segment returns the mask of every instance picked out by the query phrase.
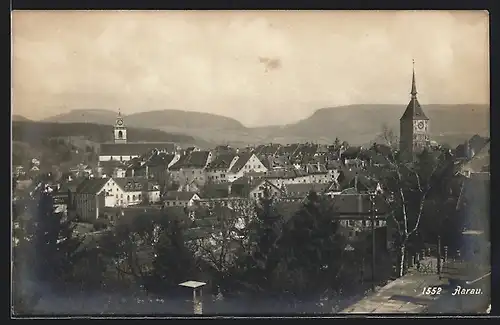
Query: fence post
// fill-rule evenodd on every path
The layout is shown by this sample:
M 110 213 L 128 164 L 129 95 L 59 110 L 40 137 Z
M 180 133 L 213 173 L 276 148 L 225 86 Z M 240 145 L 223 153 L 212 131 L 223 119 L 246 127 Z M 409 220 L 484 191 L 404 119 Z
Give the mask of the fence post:
M 441 278 L 441 243 L 441 238 L 442 237 L 438 236 L 437 251 L 437 272 L 439 276 L 440 280 Z

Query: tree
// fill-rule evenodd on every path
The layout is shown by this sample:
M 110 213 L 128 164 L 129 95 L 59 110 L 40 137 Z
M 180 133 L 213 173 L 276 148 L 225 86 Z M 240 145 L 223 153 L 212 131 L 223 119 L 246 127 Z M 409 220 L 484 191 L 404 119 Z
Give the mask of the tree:
M 142 285 L 152 272 L 152 265 L 147 261 L 152 261 L 154 246 L 158 240 L 158 233 L 160 216 L 149 213 L 144 213 L 137 216 L 128 224 L 123 223 L 115 226 L 113 230 L 105 234 L 101 241 L 102 252 L 106 257 L 110 258 L 115 267 L 118 277 L 137 285 Z
M 189 278 L 197 276 L 198 270 L 198 266 L 192 253 L 185 244 L 186 240 L 184 234 L 186 224 L 180 219 L 175 216 L 172 216 L 164 221 L 158 231 L 158 239 L 154 248 L 153 275 L 154 285 L 158 291 L 164 290 L 170 288 L 175 287 L 180 283 L 189 279 Z
M 321 294 L 326 289 L 339 289 L 341 285 L 340 277 L 343 266 L 342 257 L 345 245 L 341 236 L 337 234 L 338 224 L 332 217 L 334 213 L 330 202 L 311 191 L 299 210 L 284 227 L 283 234 L 278 242 L 280 257 L 279 267 L 275 270 L 272 283 L 276 285 L 275 289 L 285 293 L 290 293 L 299 298 L 302 297 L 307 298 L 311 295 Z
M 238 214 L 237 210 L 215 203 L 208 206 L 208 209 L 198 210 L 195 219 L 195 223 L 202 231 L 206 231 L 207 235 L 192 240 L 190 247 L 200 259 L 207 262 L 213 269 L 219 281 L 222 282 L 227 276 L 229 271 L 234 265 L 236 253 L 237 249 L 244 247 L 247 243 L 245 242 L 246 238 L 245 226 L 248 224 L 248 219 Z
M 268 291 L 272 285 L 271 282 L 273 272 L 279 264 L 279 253 L 277 250 L 277 243 L 282 234 L 283 217 L 277 212 L 275 205 L 275 200 L 268 189 L 266 188 L 263 196 L 259 201 L 255 208 L 255 215 L 249 223 L 246 230 L 246 238 L 239 250 L 237 259 L 234 267 L 231 271 L 233 283 L 243 289 L 256 293 Z
M 54 212 L 52 194 L 46 189 L 39 194 L 39 198 L 33 202 L 30 208 L 32 219 L 24 228 L 22 237 L 16 250 L 14 265 L 18 278 L 16 283 L 21 287 L 28 282 L 36 283 L 38 289 L 31 293 L 31 297 L 19 297 L 19 301 L 31 300 L 30 307 L 24 306 L 24 308 L 32 308 L 43 294 L 45 288 L 56 291 L 70 289 L 75 282 L 74 272 L 75 266 L 85 253 L 81 249 L 82 240 L 74 232 L 74 225 L 62 214 Z
M 381 137 L 389 149 L 388 152 L 374 152 L 379 157 L 378 161 L 382 163 L 377 166 L 371 166 L 368 170 L 369 178 L 374 181 L 370 191 L 374 193 L 378 189 L 378 195 L 383 198 L 389 207 L 392 224 L 397 230 L 397 236 L 396 241 L 399 253 L 398 273 L 401 277 L 405 271 L 405 263 L 408 246 L 414 234 L 418 231 L 422 218 L 425 205 L 434 189 L 445 177 L 444 169 L 449 162 L 447 156 L 441 151 L 435 151 L 425 150 L 413 160 L 407 160 L 397 149 L 397 139 L 391 131 L 385 127 Z

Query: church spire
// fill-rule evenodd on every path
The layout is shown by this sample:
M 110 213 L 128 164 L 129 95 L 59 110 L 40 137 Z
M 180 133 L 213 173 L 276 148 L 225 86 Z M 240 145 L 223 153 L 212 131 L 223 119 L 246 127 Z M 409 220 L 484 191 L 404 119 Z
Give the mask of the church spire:
M 412 99 L 416 99 L 417 94 L 415 72 L 415 61 L 414 59 L 412 60 L 413 66 L 412 84 L 411 93 L 411 97 Z

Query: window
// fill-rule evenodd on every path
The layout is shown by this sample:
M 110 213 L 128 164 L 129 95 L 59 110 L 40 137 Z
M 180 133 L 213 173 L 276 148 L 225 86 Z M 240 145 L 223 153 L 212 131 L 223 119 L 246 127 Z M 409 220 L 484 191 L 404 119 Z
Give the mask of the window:
M 134 201 L 136 200 L 136 196 L 134 194 L 132 197 L 133 202 Z
M 130 201 L 130 197 L 131 196 L 127 195 L 127 201 Z
M 141 194 L 138 195 L 138 200 L 141 200 Z
M 118 199 L 118 194 L 116 194 L 116 199 Z
M 121 139 L 123 138 L 123 132 L 120 130 L 118 133 L 118 138 Z
M 120 198 L 123 199 L 123 194 L 120 194 Z

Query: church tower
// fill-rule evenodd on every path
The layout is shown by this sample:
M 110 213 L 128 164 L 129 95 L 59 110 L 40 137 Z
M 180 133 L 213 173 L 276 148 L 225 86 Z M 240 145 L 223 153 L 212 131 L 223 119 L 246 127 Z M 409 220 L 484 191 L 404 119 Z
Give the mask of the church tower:
M 408 154 L 411 156 L 423 150 L 430 142 L 430 129 L 429 120 L 423 111 L 421 106 L 417 99 L 417 92 L 415 75 L 414 60 L 413 62 L 413 71 L 411 93 L 411 99 L 405 111 L 400 120 L 400 151 L 404 154 Z
M 124 127 L 123 119 L 121 115 L 121 112 L 119 110 L 118 114 L 114 127 L 114 142 L 117 144 L 123 144 L 127 143 L 127 130 L 125 126 Z

